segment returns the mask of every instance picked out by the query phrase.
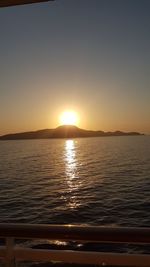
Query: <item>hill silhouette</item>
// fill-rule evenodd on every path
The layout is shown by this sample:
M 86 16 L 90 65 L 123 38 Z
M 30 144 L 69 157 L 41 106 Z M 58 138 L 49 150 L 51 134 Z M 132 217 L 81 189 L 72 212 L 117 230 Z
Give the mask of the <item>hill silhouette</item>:
M 112 136 L 120 136 L 137 135 L 141 135 L 140 133 L 136 132 L 125 132 L 117 131 L 113 132 L 95 131 L 82 129 L 77 127 L 78 126 L 70 125 L 63 125 L 53 129 L 46 129 L 35 131 L 26 132 L 10 134 L 0 136 L 0 140 L 13 140 L 32 139 L 41 139 L 60 138 L 68 138 L 87 137 L 93 137 Z

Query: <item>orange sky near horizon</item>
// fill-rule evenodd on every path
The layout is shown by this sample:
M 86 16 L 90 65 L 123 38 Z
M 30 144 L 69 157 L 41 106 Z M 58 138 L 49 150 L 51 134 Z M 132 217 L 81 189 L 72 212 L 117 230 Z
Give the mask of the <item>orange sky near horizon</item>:
M 33 116 L 33 121 L 31 120 L 27 120 L 25 115 L 24 119 L 20 120 L 20 123 L 18 123 L 18 117 L 14 118 L 10 118 L 10 121 L 4 121 L 4 125 L 3 126 L 4 130 L 0 129 L 0 135 L 11 133 L 29 131 L 33 131 L 43 129 L 48 129 L 55 128 L 61 125 L 65 124 L 66 123 L 61 123 L 60 118 L 61 114 L 65 111 L 68 110 L 72 110 L 76 112 L 78 117 L 78 121 L 74 123 L 71 124 L 73 124 L 80 128 L 92 130 L 113 131 L 114 131 L 118 130 L 127 132 L 130 131 L 135 131 L 148 134 L 150 133 L 149 126 L 146 128 L 144 124 L 146 123 L 143 120 L 143 126 L 139 125 L 138 122 L 135 121 L 133 125 L 132 116 L 126 122 L 126 120 L 121 123 L 119 118 L 115 117 L 113 121 L 109 121 L 109 112 L 104 116 L 103 111 L 98 117 L 97 119 L 96 114 L 96 112 L 90 112 L 90 110 L 88 110 L 84 113 L 83 111 L 78 108 L 74 109 L 70 108 L 72 109 L 65 109 L 61 111 L 59 108 L 57 112 L 55 111 L 49 112 L 45 112 L 45 117 L 43 118 L 40 111 L 39 112 L 34 118 Z M 30 116 L 30 114 L 27 115 Z M 70 124 L 72 123 L 67 123 Z

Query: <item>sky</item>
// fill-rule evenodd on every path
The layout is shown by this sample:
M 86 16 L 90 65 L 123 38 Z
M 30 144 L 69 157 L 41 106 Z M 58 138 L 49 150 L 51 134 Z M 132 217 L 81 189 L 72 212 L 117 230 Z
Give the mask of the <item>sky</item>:
M 120 130 L 125 131 L 137 131 L 150 134 L 150 0 L 57 0 L 50 2 L 0 9 L 0 135 L 8 133 L 59 127 L 59 115 L 66 110 L 75 110 L 79 117 L 79 127 L 86 129 L 110 131 Z

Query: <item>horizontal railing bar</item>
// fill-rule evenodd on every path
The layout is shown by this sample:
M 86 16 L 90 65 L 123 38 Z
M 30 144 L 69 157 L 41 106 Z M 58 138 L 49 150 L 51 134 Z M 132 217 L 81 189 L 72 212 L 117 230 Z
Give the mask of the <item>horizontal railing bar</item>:
M 79 251 L 55 250 L 44 250 L 38 249 L 40 250 L 30 249 L 19 249 L 15 248 L 15 253 L 14 251 L 15 259 L 18 261 L 26 260 L 31 261 L 58 261 L 67 263 L 86 264 L 92 264 L 101 265 L 103 264 L 119 266 L 125 266 L 148 267 L 150 266 L 149 261 L 150 263 L 150 256 L 148 255 L 133 254 L 113 253 L 88 252 Z
M 135 228 L 113 227 L 86 226 L 64 225 L 58 225 L 24 224 L 0 224 L 0 237 L 4 238 L 9 237 L 29 239 L 34 239 L 67 240 L 87 241 L 96 242 L 102 242 L 123 243 L 150 243 L 150 228 Z
M 12 6 L 21 5 L 35 3 L 42 2 L 55 1 L 53 0 L 0 0 L 0 7 L 5 7 Z
M 78 251 L 60 250 L 48 250 L 40 249 L 22 248 L 14 247 L 14 255 L 15 259 L 17 262 L 22 261 L 41 261 L 39 262 L 48 261 L 58 261 L 67 263 L 86 264 L 103 264 L 119 266 L 128 266 L 133 267 L 131 266 L 142 267 L 149 267 L 150 257 L 150 255 L 136 254 L 111 253 L 91 252 Z M 6 254 L 6 249 L 5 247 L 1 247 L 0 252 L 0 258 L 1 260 L 5 260 Z

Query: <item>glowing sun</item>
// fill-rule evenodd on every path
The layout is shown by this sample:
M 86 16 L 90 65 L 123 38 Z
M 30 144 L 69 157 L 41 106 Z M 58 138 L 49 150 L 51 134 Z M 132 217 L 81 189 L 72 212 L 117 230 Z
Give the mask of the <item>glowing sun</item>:
M 60 124 L 63 125 L 77 125 L 78 123 L 78 116 L 76 112 L 74 111 L 67 111 L 63 112 L 60 116 Z

